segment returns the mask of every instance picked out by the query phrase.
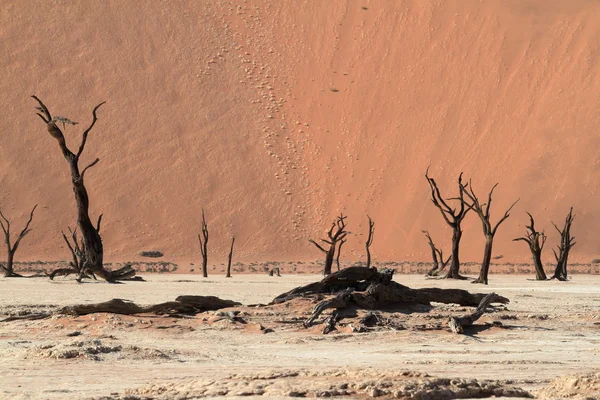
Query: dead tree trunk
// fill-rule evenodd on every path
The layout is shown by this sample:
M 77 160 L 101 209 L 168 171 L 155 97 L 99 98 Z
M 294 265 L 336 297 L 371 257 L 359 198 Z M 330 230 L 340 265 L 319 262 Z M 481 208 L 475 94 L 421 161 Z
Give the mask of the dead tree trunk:
M 87 141 L 90 132 L 97 122 L 97 111 L 105 102 L 98 104 L 92 111 L 93 118 L 91 124 L 83 133 L 79 147 L 76 153 L 72 152 L 67 146 L 63 131 L 57 126 L 56 122 L 63 123 L 63 130 L 66 124 L 78 124 L 66 118 L 57 116 L 52 117 L 48 109 L 38 97 L 32 96 L 38 103 L 37 114 L 46 124 L 49 134 L 58 141 L 59 147 L 70 168 L 73 190 L 77 206 L 77 224 L 82 237 L 83 262 L 82 269 L 89 271 L 111 283 L 122 279 L 120 271 L 109 271 L 103 267 L 103 246 L 101 237 L 99 233 L 100 227 L 101 215 L 94 226 L 89 216 L 89 197 L 84 182 L 84 176 L 88 169 L 96 165 L 100 160 L 97 158 L 80 171 L 79 162 Z M 131 268 L 127 274 L 127 278 L 131 278 Z
M 347 240 L 343 239 L 339 241 L 339 244 L 337 252 L 336 259 L 337 271 L 340 271 L 340 258 L 342 247 L 346 241 Z
M 11 231 L 10 233 L 11 225 L 10 221 L 6 218 L 0 208 L 0 226 L 4 232 L 7 251 L 7 261 L 6 265 L 0 264 L 0 268 L 4 269 L 4 277 L 22 277 L 21 275 L 14 272 L 14 256 L 19 246 L 21 241 L 31 230 L 29 226 L 32 221 L 37 204 L 36 204 L 31 211 L 28 221 L 13 244 L 11 244 Z
M 557 264 L 554 274 L 551 279 L 557 279 L 561 281 L 566 281 L 568 277 L 567 272 L 567 266 L 569 253 L 571 249 L 576 243 L 571 235 L 571 227 L 574 217 L 572 213 L 574 207 L 571 207 L 569 212 L 566 217 L 564 226 L 562 230 L 555 224 L 553 224 L 561 236 L 561 240 L 558 246 L 559 254 L 553 249 Z
M 429 177 L 427 169 L 425 176 L 429 184 L 431 191 L 431 199 L 433 203 L 439 210 L 444 220 L 453 230 L 452 241 L 452 245 L 451 266 L 445 278 L 456 279 L 467 279 L 459 274 L 460 264 L 459 254 L 460 242 L 462 235 L 461 224 L 470 209 L 465 205 L 462 187 L 462 173 L 458 177 L 459 193 L 459 201 L 460 207 L 458 211 L 454 208 L 451 208 L 441 195 L 438 186 L 434 179 Z
M 541 260 L 541 254 L 547 238 L 544 232 L 537 232 L 535 228 L 534 218 L 528 211 L 527 213 L 530 219 L 530 225 L 526 226 L 527 231 L 526 236 L 513 239 L 513 241 L 523 241 L 528 244 L 531 252 L 536 273 L 536 280 L 548 280 Z
M 317 248 L 326 254 L 325 263 L 323 273 L 326 276 L 332 274 L 332 267 L 338 242 L 342 241 L 347 236 L 348 232 L 345 230 L 346 226 L 345 219 L 348 217 L 341 214 L 333 223 L 327 234 L 328 239 L 322 239 L 320 240 L 329 245 L 329 249 L 326 249 L 310 238 L 309 242 L 313 243 Z
M 233 251 L 234 247 L 235 237 L 232 237 L 232 240 L 230 250 L 228 257 L 228 261 L 226 277 L 230 278 L 231 276 L 231 268 Z
M 432 270 L 428 271 L 427 276 L 438 276 L 445 268 L 451 259 L 450 255 L 445 261 L 444 258 L 442 249 L 437 248 L 434 243 L 428 231 L 423 230 L 422 232 L 424 233 L 428 240 L 428 243 L 431 249 L 432 253 L 432 259 L 433 263 Z
M 370 217 L 368 215 L 369 228 L 369 232 L 367 240 L 365 243 L 367 258 L 366 268 L 370 268 L 371 264 L 371 257 L 370 248 L 372 244 L 374 235 L 374 223 Z
M 493 193 L 498 184 L 497 182 L 489 192 L 487 203 L 481 204 L 473 189 L 472 182 L 467 185 L 460 184 L 460 188 L 469 201 L 465 200 L 463 195 L 459 200 L 465 203 L 466 206 L 475 211 L 481 220 L 485 239 L 485 246 L 479 277 L 471 283 L 479 283 L 488 284 L 488 277 L 492 256 L 493 241 L 498 228 L 510 215 L 510 212 L 519 200 L 516 200 L 507 210 L 497 223 L 493 227 L 490 221 L 490 212 Z
M 202 210 L 201 233 L 198 234 L 198 236 L 202 258 L 202 269 L 203 277 L 208 277 L 207 266 L 208 257 L 207 256 L 207 245 L 209 237 L 209 234 L 205 218 L 205 214 L 203 208 Z

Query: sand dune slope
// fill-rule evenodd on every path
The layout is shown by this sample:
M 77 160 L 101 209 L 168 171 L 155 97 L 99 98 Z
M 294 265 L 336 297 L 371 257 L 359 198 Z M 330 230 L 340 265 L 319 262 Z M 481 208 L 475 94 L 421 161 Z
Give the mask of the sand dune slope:
M 211 243 L 215 259 L 225 258 L 229 237 L 235 233 L 241 260 L 313 259 L 321 255 L 307 243 L 306 237 L 320 235 L 339 211 L 349 213 L 351 235 L 346 256 L 360 259 L 367 212 L 378 223 L 373 251 L 379 259 L 427 259 L 428 251 L 420 231 L 427 228 L 448 250 L 450 233 L 431 203 L 423 174 L 428 165 L 448 197 L 456 195 L 455 179 L 462 170 L 482 196 L 498 181 L 495 215 L 520 197 L 520 202 L 498 236 L 495 252 L 510 260 L 528 260 L 527 247 L 509 241 L 522 232 L 528 209 L 550 233 L 550 220 L 559 222 L 572 204 L 576 210 L 574 258 L 587 261 L 600 252 L 595 232 L 600 223 L 599 189 L 600 63 L 600 4 L 596 1 L 368 1 L 273 1 L 133 2 L 115 0 L 41 3 L 33 1 L 7 2 L 0 11 L 1 91 L 0 204 L 9 216 L 24 219 L 32 204 L 40 204 L 33 231 L 22 246 L 23 257 L 31 259 L 66 258 L 59 232 L 75 221 L 67 167 L 34 110 L 30 94 L 41 96 L 54 113 L 81 123 L 66 130 L 73 147 L 95 104 L 107 99 L 86 151 L 86 160 L 102 159 L 87 175 L 94 215 L 105 213 L 104 237 L 108 259 L 132 259 L 141 249 L 158 249 L 175 258 L 195 257 L 200 210 L 204 206 L 212 230 Z M 473 214 L 464 225 L 464 259 L 479 260 L 482 242 L 480 223 Z M 553 231 L 547 248 L 557 242 Z

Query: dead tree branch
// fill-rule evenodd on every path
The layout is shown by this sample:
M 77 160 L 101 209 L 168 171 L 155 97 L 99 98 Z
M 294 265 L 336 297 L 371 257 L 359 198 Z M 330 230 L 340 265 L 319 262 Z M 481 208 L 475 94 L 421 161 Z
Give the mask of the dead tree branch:
M 477 308 L 475 312 L 458 318 L 454 317 L 449 317 L 448 324 L 451 331 L 458 334 L 464 333 L 464 328 L 470 326 L 480 318 L 485 312 L 488 306 L 496 299 L 497 295 L 494 293 L 490 293 L 483 298 Z

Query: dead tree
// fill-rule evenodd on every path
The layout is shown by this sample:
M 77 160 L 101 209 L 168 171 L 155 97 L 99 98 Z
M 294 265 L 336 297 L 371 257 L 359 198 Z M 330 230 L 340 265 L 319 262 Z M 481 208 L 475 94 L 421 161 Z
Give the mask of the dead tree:
M 482 204 L 473 189 L 472 182 L 467 185 L 460 184 L 460 189 L 468 199 L 466 201 L 462 195 L 460 201 L 464 202 L 466 206 L 475 211 L 482 223 L 483 232 L 485 239 L 484 253 L 479 275 L 480 276 L 471 283 L 479 283 L 488 284 L 488 275 L 492 257 L 493 241 L 498 228 L 510 215 L 510 212 L 520 199 L 517 199 L 506 211 L 496 224 L 492 226 L 490 212 L 492 201 L 493 193 L 498 184 L 497 182 L 489 192 L 487 203 Z
M 433 265 L 431 270 L 427 272 L 427 276 L 438 276 L 445 269 L 451 258 L 451 255 L 444 261 L 443 250 L 436 247 L 428 231 L 424 230 L 422 231 L 428 239 L 428 243 L 431 249 Z
M 557 264 L 554 274 L 551 279 L 557 279 L 561 281 L 567 281 L 567 266 L 569 253 L 571 249 L 576 243 L 573 236 L 571 236 L 571 227 L 574 217 L 572 213 L 574 207 L 571 207 L 569 212 L 566 217 L 563 229 L 561 230 L 556 224 L 552 223 L 561 236 L 560 244 L 558 246 L 557 245 L 559 252 L 558 255 L 554 249 L 553 250 Z
M 460 241 L 462 236 L 461 224 L 470 209 L 465 205 L 462 187 L 462 173 L 458 177 L 459 193 L 459 203 L 460 207 L 458 211 L 454 208 L 450 207 L 441 195 L 438 186 L 434 179 L 429 177 L 427 169 L 425 176 L 429 184 L 431 191 L 431 199 L 433 203 L 439 210 L 444 220 L 453 230 L 452 241 L 452 245 L 451 266 L 445 278 L 456 279 L 467 279 L 459 274 L 460 265 L 459 254 Z
M 313 243 L 317 248 L 326 254 L 325 263 L 323 273 L 326 276 L 332 273 L 332 265 L 334 260 L 338 242 L 342 241 L 346 237 L 348 233 L 345 229 L 346 225 L 345 219 L 348 217 L 341 214 L 333 223 L 327 234 L 328 239 L 322 239 L 320 240 L 329 245 L 329 249 L 326 249 L 312 239 L 309 239 L 309 242 Z
M 29 218 L 25 226 L 19 234 L 13 245 L 11 242 L 11 222 L 4 215 L 0 208 L 0 226 L 4 232 L 7 249 L 7 260 L 6 265 L 0 264 L 0 268 L 4 269 L 4 277 L 23 277 L 19 274 L 15 273 L 13 265 L 14 261 L 14 256 L 19 246 L 21 241 L 31 230 L 29 226 L 32 221 L 37 204 L 31 210 Z
M 64 123 L 76 124 L 66 118 L 52 115 L 44 103 L 37 96 L 32 96 L 39 105 L 36 109 L 40 112 L 36 113 L 44 122 L 50 135 L 57 140 L 60 149 L 70 168 L 72 185 L 77 207 L 77 225 L 82 238 L 82 268 L 95 274 L 108 282 L 112 283 L 132 277 L 133 269 L 128 269 L 125 275 L 121 275 L 122 270 L 109 271 L 103 267 L 103 246 L 101 237 L 99 233 L 101 220 L 101 214 L 94 226 L 89 215 L 89 197 L 84 182 L 85 173 L 99 162 L 98 157 L 81 171 L 79 163 L 87 142 L 88 136 L 97 121 L 97 112 L 104 102 L 97 105 L 92 112 L 93 119 L 87 129 L 83 132 L 81 141 L 76 152 L 71 151 L 68 147 L 62 130 L 57 126 L 56 122 L 62 123 L 64 128 Z
M 492 296 L 480 293 L 473 294 L 461 289 L 448 289 L 432 288 L 412 289 L 392 280 L 394 271 L 390 269 L 383 269 L 379 271 L 375 268 L 351 267 L 332 274 L 317 282 L 293 289 L 276 297 L 271 304 L 277 304 L 289 301 L 299 297 L 313 296 L 320 299 L 325 294 L 333 296 L 318 303 L 313 309 L 312 314 L 303 325 L 309 328 L 324 310 L 334 308 L 336 317 L 335 321 L 328 321 L 330 327 L 335 326 L 335 322 L 344 314 L 350 314 L 357 309 L 372 310 L 384 310 L 404 308 L 409 308 L 416 305 L 431 306 L 431 302 L 450 304 L 456 304 L 464 306 L 485 308 L 489 303 L 496 303 L 507 304 L 509 299 L 496 295 Z M 487 297 L 486 301 L 482 302 Z
M 527 213 L 530 219 L 530 225 L 526 226 L 527 231 L 526 236 L 513 239 L 513 241 L 523 241 L 527 243 L 531 251 L 534 265 L 536 272 L 536 280 L 548 280 L 541 260 L 541 254 L 547 238 L 544 232 L 536 232 L 534 218 L 528 211 Z
M 234 247 L 235 237 L 232 237 L 232 240 L 230 250 L 228 257 L 228 263 L 227 268 L 226 277 L 230 278 L 231 276 L 231 268 L 233 251 Z
M 207 264 L 208 259 L 207 252 L 207 246 L 209 235 L 208 229 L 205 217 L 204 209 L 202 209 L 202 214 L 201 231 L 198 235 L 199 242 L 200 246 L 200 250 L 202 257 L 202 269 L 203 277 L 208 277 Z
M 336 259 L 337 271 L 340 271 L 340 259 L 341 251 L 342 247 L 346 241 L 347 240 L 343 239 L 339 241 L 339 244 L 337 252 Z
M 366 268 L 370 268 L 371 264 L 371 257 L 370 248 L 373 242 L 374 234 L 374 223 L 370 217 L 368 215 L 369 225 L 369 232 L 367 240 L 365 243 L 367 258 Z

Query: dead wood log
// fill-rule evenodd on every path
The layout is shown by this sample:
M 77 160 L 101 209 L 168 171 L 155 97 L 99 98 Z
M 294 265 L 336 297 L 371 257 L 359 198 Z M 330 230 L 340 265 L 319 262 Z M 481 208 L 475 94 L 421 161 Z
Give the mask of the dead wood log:
M 459 317 L 449 317 L 448 324 L 451 331 L 458 334 L 460 333 L 464 333 L 464 327 L 470 326 L 482 316 L 485 312 L 487 308 L 495 299 L 497 295 L 494 293 L 490 293 L 481 299 L 481 301 L 476 310 L 476 311 L 470 314 Z
M 0 322 L 6 322 L 20 319 L 25 320 L 41 319 L 49 317 L 53 315 L 65 315 L 80 316 L 97 313 L 108 313 L 124 315 L 146 314 L 169 315 L 194 315 L 202 312 L 237 306 L 241 305 L 241 303 L 212 296 L 183 295 L 178 297 L 173 301 L 146 306 L 141 306 L 131 301 L 120 299 L 115 299 L 105 302 L 90 304 L 80 304 L 63 307 L 52 313 L 32 314 L 21 318 L 9 317 Z
M 216 315 L 219 317 L 213 321 L 216 322 L 226 319 L 231 321 L 232 322 L 237 322 L 243 324 L 247 324 L 247 321 L 240 316 L 240 311 L 236 310 L 232 311 L 224 312 L 218 312 Z
M 269 276 L 276 276 L 281 277 L 280 271 L 279 267 L 273 267 L 269 272 Z
M 324 326 L 322 332 L 323 335 L 330 333 L 335 330 L 337 330 L 336 324 L 338 323 L 341 318 L 340 317 L 338 310 L 334 310 L 332 314 L 324 321 Z
M 31 230 L 29 227 L 32 221 L 37 205 L 37 203 L 31 211 L 27 223 L 18 235 L 14 243 L 11 243 L 11 224 L 10 220 L 6 218 L 0 208 L 0 225 L 5 237 L 5 242 L 7 249 L 7 260 L 6 264 L 0 264 L 0 268 L 4 271 L 4 277 L 24 277 L 21 275 L 14 272 L 14 256 L 22 240 Z

